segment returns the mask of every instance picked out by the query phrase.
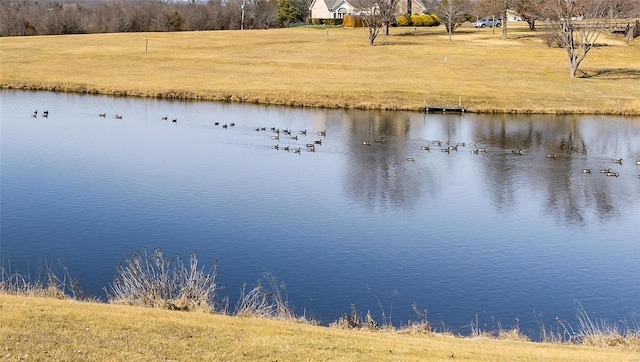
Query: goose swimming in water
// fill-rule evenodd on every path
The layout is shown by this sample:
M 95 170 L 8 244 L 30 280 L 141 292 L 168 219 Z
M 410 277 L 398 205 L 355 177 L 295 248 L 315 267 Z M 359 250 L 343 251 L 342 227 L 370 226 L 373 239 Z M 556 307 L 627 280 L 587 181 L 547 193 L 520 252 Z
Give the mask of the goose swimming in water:
M 622 164 L 622 159 L 613 159 L 612 162 L 618 164 Z
M 606 174 L 607 176 L 618 177 L 619 175 L 619 173 L 617 172 L 610 172 Z
M 611 171 L 611 169 L 609 168 L 607 169 L 601 169 L 600 172 L 603 173 L 610 173 Z
M 518 155 L 522 155 L 522 150 L 520 149 L 516 149 L 518 150 L 512 150 L 512 154 Z
M 371 141 L 363 141 L 362 144 L 365 145 L 371 145 Z
M 430 151 L 430 146 L 422 146 L 421 149 L 422 150 Z
M 590 173 L 588 174 L 592 173 L 592 169 L 590 168 L 586 168 L 588 169 L 583 169 L 582 172 L 585 173 Z
M 552 154 L 547 154 L 546 157 L 548 158 L 552 158 L 554 159 L 558 156 L 554 153 L 550 153 Z

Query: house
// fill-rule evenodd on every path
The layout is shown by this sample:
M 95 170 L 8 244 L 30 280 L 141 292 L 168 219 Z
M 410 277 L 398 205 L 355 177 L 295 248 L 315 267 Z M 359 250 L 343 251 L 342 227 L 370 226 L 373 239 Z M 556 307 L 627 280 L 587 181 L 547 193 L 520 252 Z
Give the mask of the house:
M 343 19 L 345 15 L 358 15 L 358 12 L 352 4 L 347 0 L 313 0 L 309 8 L 311 19 Z M 408 13 L 415 14 L 423 14 L 427 9 L 422 0 L 408 0 L 406 1 L 400 1 L 398 5 L 398 14 L 404 14 Z

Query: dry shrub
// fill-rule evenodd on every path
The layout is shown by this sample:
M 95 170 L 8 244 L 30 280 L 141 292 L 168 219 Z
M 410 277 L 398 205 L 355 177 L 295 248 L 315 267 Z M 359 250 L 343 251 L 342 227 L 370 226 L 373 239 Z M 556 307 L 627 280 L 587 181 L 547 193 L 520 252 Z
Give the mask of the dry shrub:
M 198 263 L 195 252 L 190 255 L 188 268 L 184 266 L 183 259 L 179 255 L 169 258 L 164 258 L 161 248 L 156 248 L 148 255 L 146 248 L 142 253 L 137 251 L 116 267 L 118 274 L 107 291 L 108 299 L 111 303 L 161 308 L 173 310 L 214 312 L 216 308 L 215 300 L 216 290 L 220 287 L 215 281 L 217 274 L 217 260 L 212 269 L 206 273 L 203 269 L 198 269 Z
M 265 273 L 262 279 L 258 281 L 257 286 L 247 292 L 247 284 L 243 285 L 240 297 L 235 309 L 235 315 L 245 317 L 250 317 L 265 318 L 281 320 L 305 320 L 304 317 L 297 317 L 289 305 L 286 295 L 286 286 L 278 283 L 277 279 L 269 273 Z M 266 280 L 266 285 L 262 282 Z
M 33 279 L 29 276 L 18 273 L 12 273 L 9 267 L 5 267 L 4 261 L 0 267 L 0 292 L 11 294 L 60 299 L 70 299 L 83 300 L 96 299 L 85 296 L 76 279 L 70 276 L 67 269 L 61 264 L 62 272 L 57 272 L 49 265 L 45 263 L 45 272 L 42 274 L 38 273 L 38 276 Z
M 330 324 L 330 327 L 341 329 L 363 329 L 374 330 L 381 329 L 379 325 L 372 316 L 369 310 L 364 318 L 358 315 L 357 309 L 355 304 L 351 304 L 351 315 L 344 313 L 339 319 L 334 322 Z

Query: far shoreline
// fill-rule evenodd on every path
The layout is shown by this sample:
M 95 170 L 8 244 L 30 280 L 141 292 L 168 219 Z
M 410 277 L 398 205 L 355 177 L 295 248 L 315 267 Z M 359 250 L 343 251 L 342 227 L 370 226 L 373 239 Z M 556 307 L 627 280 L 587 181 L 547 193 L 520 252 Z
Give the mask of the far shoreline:
M 38 91 L 105 96 L 143 98 L 163 100 L 169 100 L 203 102 L 213 102 L 239 104 L 251 104 L 269 106 L 316 109 L 343 109 L 385 111 L 396 111 L 438 114 L 442 113 L 455 114 L 471 113 L 476 114 L 490 114 L 503 115 L 507 114 L 518 115 L 588 115 L 633 117 L 640 116 L 640 111 L 631 110 L 621 111 L 606 110 L 536 109 L 499 109 L 494 107 L 469 109 L 462 107 L 462 111 L 440 112 L 427 112 L 427 106 L 417 107 L 400 107 L 382 104 L 377 106 L 352 104 L 343 106 L 331 102 L 323 103 L 305 104 L 305 100 L 297 99 L 291 99 L 287 102 L 271 101 L 261 101 L 257 99 L 246 99 L 241 95 L 229 95 L 209 96 L 192 92 L 181 93 L 177 92 L 165 92 L 158 91 L 151 95 L 134 90 L 115 90 L 106 91 L 85 86 L 65 86 L 58 84 L 47 85 L 43 84 L 12 82 L 1 82 L 0 90 Z M 459 105 L 445 104 L 440 104 L 434 107 L 441 107 L 459 108 Z

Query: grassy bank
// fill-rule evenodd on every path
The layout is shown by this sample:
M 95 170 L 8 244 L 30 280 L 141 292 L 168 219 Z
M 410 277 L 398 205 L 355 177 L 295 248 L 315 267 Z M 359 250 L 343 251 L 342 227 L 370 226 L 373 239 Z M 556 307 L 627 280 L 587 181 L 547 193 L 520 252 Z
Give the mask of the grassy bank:
M 501 40 L 501 33 L 486 29 L 461 28 L 449 43 L 444 28 L 392 28 L 390 36 L 381 36 L 374 47 L 369 46 L 363 29 L 335 28 L 305 28 L 234 31 L 162 33 L 128 33 L 0 38 L 0 85 L 5 88 L 38 89 L 120 95 L 247 102 L 316 107 L 346 107 L 419 110 L 425 105 L 462 105 L 471 111 L 480 112 L 640 114 L 640 39 L 627 43 L 620 37 L 603 36 L 580 67 L 589 76 L 576 79 L 569 79 L 566 52 L 558 48 L 550 48 L 525 26 L 510 24 L 509 39 Z
M 459 359 L 482 361 L 552 361 L 639 361 L 640 353 L 620 349 L 519 341 L 460 338 L 445 334 L 417 333 L 394 331 L 361 331 L 322 327 L 299 323 L 198 313 L 179 312 L 156 309 L 0 294 L 0 357 L 9 360 L 267 360 L 341 360 L 414 361 Z

